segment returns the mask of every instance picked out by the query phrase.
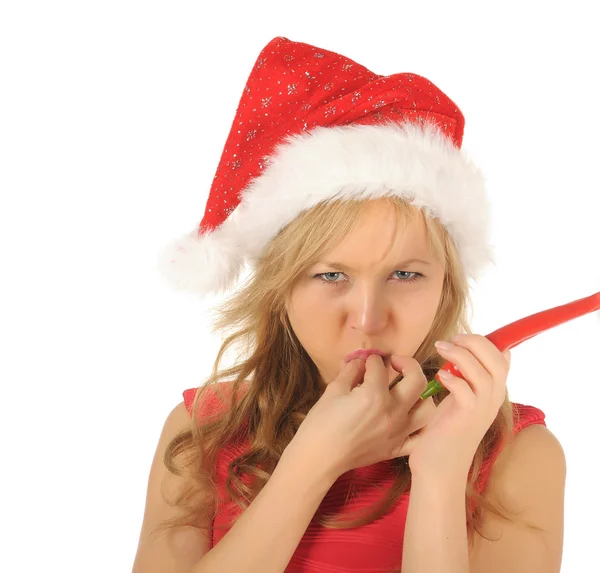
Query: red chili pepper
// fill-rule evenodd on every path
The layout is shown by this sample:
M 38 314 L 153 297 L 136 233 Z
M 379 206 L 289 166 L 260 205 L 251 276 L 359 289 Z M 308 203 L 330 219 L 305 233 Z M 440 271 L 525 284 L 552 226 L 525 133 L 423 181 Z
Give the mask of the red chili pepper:
M 600 291 L 593 295 L 531 315 L 511 323 L 497 330 L 486 336 L 501 352 L 514 347 L 540 333 L 578 317 L 600 309 Z M 425 399 L 438 393 L 444 387 L 436 374 L 436 378 L 429 382 L 420 399 Z M 440 370 L 445 370 L 456 376 L 462 377 L 460 371 L 450 362 L 446 362 Z

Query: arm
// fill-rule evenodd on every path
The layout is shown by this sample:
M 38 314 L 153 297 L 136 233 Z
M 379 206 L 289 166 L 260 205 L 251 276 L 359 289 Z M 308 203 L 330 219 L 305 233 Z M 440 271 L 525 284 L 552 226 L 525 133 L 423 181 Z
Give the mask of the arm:
M 405 530 L 402 569 L 402 573 L 422 573 L 435 571 L 439 573 L 469 573 L 465 500 L 466 486 L 468 473 L 447 478 L 443 476 L 413 475 Z
M 203 557 L 191 571 L 191 573 L 221 573 L 225 570 L 240 573 L 283 573 L 321 502 L 335 480 L 324 473 L 307 470 L 307 464 L 299 457 L 286 450 L 268 482 L 223 538 Z
M 439 572 L 444 573 L 558 573 L 561 569 L 564 522 L 564 499 L 566 475 L 566 460 L 561 444 L 545 426 L 533 425 L 520 431 L 513 443 L 502 451 L 492 470 L 486 486 L 487 494 L 529 525 L 509 523 L 484 511 L 481 530 L 490 540 L 475 534 L 472 555 L 468 554 L 466 528 L 465 490 L 468 473 L 459 473 L 453 477 L 413 475 L 405 533 L 402 573 Z
M 327 473 L 322 461 L 317 463 L 303 450 L 291 448 L 294 440 L 289 444 L 267 484 L 220 542 L 211 550 L 210 523 L 203 524 L 208 530 L 192 527 L 181 528 L 169 534 L 151 535 L 157 526 L 164 521 L 180 515 L 181 508 L 168 505 L 163 498 L 163 489 L 169 489 L 172 495 L 184 490 L 187 485 L 182 478 L 172 475 L 164 465 L 163 460 L 166 447 L 176 435 L 189 426 L 190 418 L 183 401 L 175 407 L 166 419 L 153 460 L 148 483 L 146 505 L 138 547 L 131 573 L 163 573 L 167 571 L 177 573 L 245 572 L 282 573 L 325 495 L 336 479 L 335 472 Z M 319 471 L 306 469 L 319 467 Z
M 179 517 L 184 513 L 180 507 L 174 507 L 166 502 L 164 495 L 168 490 L 170 497 L 174 497 L 184 491 L 189 484 L 183 478 L 171 474 L 164 465 L 165 450 L 174 437 L 190 426 L 190 416 L 183 401 L 170 412 L 165 421 L 158 442 L 149 474 L 145 507 L 139 541 L 131 573 L 188 572 L 210 550 L 210 521 L 203 524 L 205 528 L 188 526 L 166 533 L 156 534 L 156 527 L 164 521 Z

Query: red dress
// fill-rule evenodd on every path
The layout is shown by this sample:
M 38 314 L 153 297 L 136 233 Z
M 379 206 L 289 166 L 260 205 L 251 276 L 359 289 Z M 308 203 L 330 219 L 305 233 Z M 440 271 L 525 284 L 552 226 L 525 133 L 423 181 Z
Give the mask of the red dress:
M 384 573 L 399 567 L 402 559 L 403 539 L 410 491 L 399 497 L 389 512 L 372 523 L 353 529 L 340 530 L 326 529 L 312 520 L 286 569 L 286 573 Z M 320 509 L 328 514 L 335 513 L 341 515 L 351 514 L 381 499 L 393 482 L 389 464 L 385 461 L 369 466 L 355 469 L 340 476 L 323 499 Z M 225 501 L 226 495 L 224 484 L 229 462 L 242 453 L 248 444 L 240 444 L 220 450 L 216 458 L 216 477 L 219 494 Z M 545 413 L 532 406 L 513 403 L 514 427 L 515 433 L 532 424 L 545 424 Z M 221 526 L 240 510 L 233 503 L 224 501 L 213 523 Z M 212 390 L 200 405 L 200 415 L 226 407 Z M 483 465 L 476 491 L 482 492 L 492 464 L 500 452 L 497 448 Z M 183 392 L 184 402 L 190 414 L 196 390 L 192 388 Z M 224 529 L 213 529 L 212 547 L 220 541 L 228 531 Z M 352 480 L 355 494 L 345 503 L 348 485 Z M 223 388 L 230 387 L 225 383 Z

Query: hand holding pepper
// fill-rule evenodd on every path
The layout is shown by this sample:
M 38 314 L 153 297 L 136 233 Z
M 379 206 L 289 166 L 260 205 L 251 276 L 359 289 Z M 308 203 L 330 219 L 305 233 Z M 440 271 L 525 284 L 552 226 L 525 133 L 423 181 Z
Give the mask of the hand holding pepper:
M 506 395 L 506 385 L 510 364 L 510 350 L 501 351 L 486 337 L 474 334 L 461 334 L 452 339 L 453 345 L 442 341 L 437 351 L 458 366 L 463 374 L 461 378 L 452 376 L 443 382 L 451 393 L 435 407 L 426 425 L 409 437 L 404 446 L 408 452 L 411 473 L 421 475 L 466 478 L 475 453 L 482 439 L 496 417 Z M 413 383 L 411 373 L 407 377 L 408 383 Z
M 493 332 L 485 337 L 489 340 L 502 352 L 514 347 L 540 333 L 578 317 L 600 309 L 600 291 L 590 296 L 534 314 L 509 324 Z M 452 362 L 448 361 L 442 367 L 433 380 L 429 382 L 427 387 L 421 396 L 423 400 L 438 393 L 444 386 L 440 377 L 441 371 L 446 371 L 455 376 L 462 377 L 461 372 L 454 366 Z

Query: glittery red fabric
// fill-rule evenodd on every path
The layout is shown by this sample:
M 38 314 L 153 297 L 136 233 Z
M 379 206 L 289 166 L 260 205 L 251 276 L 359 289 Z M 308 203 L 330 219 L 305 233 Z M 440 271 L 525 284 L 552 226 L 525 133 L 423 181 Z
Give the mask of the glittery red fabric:
M 408 121 L 435 123 L 459 148 L 463 141 L 464 117 L 454 102 L 426 78 L 412 73 L 399 73 L 387 76 L 376 74 L 345 56 L 304 43 L 294 42 L 282 37 L 276 37 L 260 53 L 245 85 L 211 188 L 204 215 L 198 230 L 199 235 L 213 230 L 220 225 L 239 204 L 241 194 L 252 179 L 260 175 L 275 147 L 288 136 L 303 133 L 319 126 L 336 126 L 350 124 L 376 124 L 388 121 Z
M 313 520 L 303 536 L 286 569 L 286 573 L 351 573 L 379 573 L 397 568 L 402 560 L 403 542 L 410 492 L 400 497 L 388 513 L 374 522 L 358 528 L 347 530 L 325 529 Z M 331 488 L 321 503 L 320 511 L 346 517 L 371 506 L 382 499 L 393 483 L 393 477 L 387 461 L 344 473 Z M 248 446 L 246 442 L 235 444 L 221 450 L 216 459 L 216 482 L 220 497 L 223 501 L 214 521 L 216 526 L 223 526 L 234 516 L 239 514 L 239 509 L 227 499 L 225 483 L 229 463 L 244 452 Z M 535 407 L 513 403 L 514 421 L 513 429 L 515 433 L 532 424 L 545 424 L 545 413 Z M 223 410 L 226 406 L 213 391 L 205 395 L 198 411 L 200 417 Z M 486 461 L 478 479 L 478 493 L 483 490 L 493 463 L 501 451 L 497 448 Z M 191 414 L 196 388 L 184 390 L 183 396 L 187 409 Z M 227 534 L 227 528 L 213 528 L 212 547 Z M 225 397 L 230 386 L 224 383 Z M 347 499 L 350 486 L 354 494 Z

